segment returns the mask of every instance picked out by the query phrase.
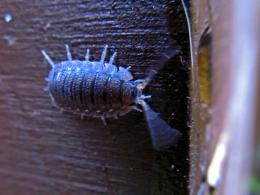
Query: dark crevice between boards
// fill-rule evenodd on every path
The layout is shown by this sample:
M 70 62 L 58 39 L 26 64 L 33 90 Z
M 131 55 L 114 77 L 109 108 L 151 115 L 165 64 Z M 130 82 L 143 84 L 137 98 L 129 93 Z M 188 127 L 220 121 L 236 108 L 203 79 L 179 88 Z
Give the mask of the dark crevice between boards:
M 189 93 L 190 58 L 189 37 L 186 18 L 181 3 L 177 1 L 167 1 L 167 7 L 168 5 L 167 16 L 168 28 L 172 38 L 180 48 L 180 52 L 175 56 L 168 60 L 152 82 L 155 82 L 161 80 L 162 85 L 160 88 L 154 89 L 148 86 L 148 90 L 154 95 L 150 103 L 155 110 L 161 114 L 162 118 L 174 128 L 180 130 L 183 135 L 182 139 L 178 143 L 177 145 L 164 152 L 157 152 L 155 151 L 151 183 L 151 194 L 189 194 L 188 190 L 189 180 L 189 118 L 190 120 L 189 102 L 190 98 Z

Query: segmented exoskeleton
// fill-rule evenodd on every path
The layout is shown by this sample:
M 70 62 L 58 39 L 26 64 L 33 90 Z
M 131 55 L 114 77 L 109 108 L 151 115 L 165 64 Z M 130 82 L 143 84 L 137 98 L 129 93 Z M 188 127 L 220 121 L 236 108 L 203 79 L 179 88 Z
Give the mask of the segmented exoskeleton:
M 42 53 L 45 58 L 52 67 L 52 68 L 47 79 L 49 93 L 52 100 L 55 105 L 63 110 L 69 111 L 80 114 L 83 119 L 83 116 L 97 117 L 101 118 L 104 124 L 106 124 L 106 118 L 115 118 L 126 114 L 133 109 L 145 112 L 154 147 L 159 150 L 170 147 L 180 136 L 180 134 L 177 130 L 173 129 L 150 108 L 144 100 L 150 98 L 150 95 L 147 96 L 142 94 L 142 90 L 144 89 L 151 79 L 151 76 L 144 79 L 133 80 L 133 76 L 129 71 L 130 67 L 126 68 L 122 67 L 118 67 L 112 63 L 116 56 L 116 51 L 111 57 L 109 62 L 105 62 L 106 55 L 108 46 L 106 45 L 102 53 L 100 61 L 89 61 L 90 55 L 89 49 L 87 50 L 84 61 L 76 60 L 72 60 L 71 54 L 68 45 L 65 45 L 68 60 L 55 64 L 43 49 Z

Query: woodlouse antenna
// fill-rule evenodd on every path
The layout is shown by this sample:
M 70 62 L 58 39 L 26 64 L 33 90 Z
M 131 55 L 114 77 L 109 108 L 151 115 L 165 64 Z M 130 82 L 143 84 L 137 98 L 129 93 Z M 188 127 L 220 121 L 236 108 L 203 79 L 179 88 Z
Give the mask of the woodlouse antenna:
M 145 82 L 143 84 L 143 88 L 144 88 L 150 83 L 153 78 L 158 72 L 157 70 L 151 69 L 150 70 L 148 76 L 145 78 Z
M 69 61 L 72 61 L 72 58 L 70 50 L 68 44 L 65 44 L 66 51 L 67 57 Z
M 153 146 L 156 150 L 163 151 L 168 149 L 174 145 L 181 139 L 182 135 L 179 131 L 175 129 L 170 127 L 159 115 L 159 114 L 154 111 L 143 99 L 140 103 L 141 103 L 149 129 L 152 141 Z
M 49 56 L 45 51 L 46 50 L 41 50 L 42 55 L 43 55 L 46 60 L 52 67 L 53 68 L 55 64 L 54 63 Z
M 88 48 L 86 52 L 85 59 L 87 61 L 89 61 L 90 55 L 90 50 Z
M 105 45 L 104 49 L 102 53 L 100 62 L 103 64 L 104 64 L 105 59 L 107 51 L 108 45 Z
M 117 54 L 117 52 L 114 52 L 114 53 L 111 57 L 109 61 L 109 65 L 110 63 L 112 65 L 115 58 Z
M 160 64 L 159 62 L 158 65 L 150 69 L 149 70 L 146 77 L 144 82 L 143 83 L 143 88 L 145 88 L 151 81 L 158 72 L 163 66 L 164 68 L 165 63 L 172 58 L 177 55 L 180 51 L 180 47 L 178 46 L 172 51 L 170 51 L 166 53 L 163 53 L 160 60 Z

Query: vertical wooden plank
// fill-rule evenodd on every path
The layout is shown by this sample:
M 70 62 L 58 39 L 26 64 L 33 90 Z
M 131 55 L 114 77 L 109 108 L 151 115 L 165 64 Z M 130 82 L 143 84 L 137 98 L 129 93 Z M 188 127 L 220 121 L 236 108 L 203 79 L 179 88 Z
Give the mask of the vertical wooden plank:
M 191 175 L 191 179 L 197 178 L 197 180 L 191 180 L 192 193 L 208 193 L 213 189 L 215 194 L 248 194 L 248 182 L 250 174 L 252 147 L 252 141 L 256 130 L 255 125 L 255 117 L 256 113 L 255 109 L 257 85 L 256 81 L 258 69 L 257 62 L 259 50 L 258 44 L 259 42 L 257 25 L 259 24 L 258 15 L 259 5 L 257 1 L 219 1 L 212 0 L 208 1 L 193 1 L 193 21 L 194 27 L 193 29 L 194 35 L 193 39 L 195 61 L 192 73 L 193 119 L 195 124 L 192 128 L 191 141 L 191 155 L 195 156 L 191 160 L 192 164 Z M 201 60 L 208 51 L 210 54 L 205 61 Z M 206 38 L 211 38 L 205 42 L 209 45 L 202 44 Z M 208 96 L 210 101 L 206 101 Z M 209 74 L 200 74 L 205 72 Z

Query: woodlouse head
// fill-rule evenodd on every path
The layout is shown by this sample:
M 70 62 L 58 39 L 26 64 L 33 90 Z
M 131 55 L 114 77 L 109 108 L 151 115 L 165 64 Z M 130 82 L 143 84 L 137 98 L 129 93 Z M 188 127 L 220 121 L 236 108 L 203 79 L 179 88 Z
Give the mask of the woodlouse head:
M 143 79 L 134 81 L 136 90 L 136 93 L 135 104 L 142 105 L 145 99 L 150 99 L 151 97 L 151 95 L 143 95 L 143 90 L 146 86 L 146 80 L 141 80 Z
M 129 82 L 125 82 L 122 87 L 122 100 L 124 105 L 132 105 L 136 104 L 136 100 L 138 95 L 138 90 L 135 84 L 136 83 Z

